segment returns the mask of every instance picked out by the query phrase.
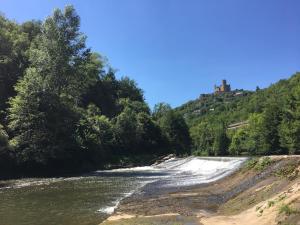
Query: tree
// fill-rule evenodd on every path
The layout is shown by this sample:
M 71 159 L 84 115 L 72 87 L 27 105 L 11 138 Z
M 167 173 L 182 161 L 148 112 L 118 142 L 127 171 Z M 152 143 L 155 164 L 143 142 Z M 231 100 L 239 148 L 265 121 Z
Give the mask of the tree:
M 122 112 L 125 108 L 126 108 L 130 109 L 136 113 L 143 112 L 149 115 L 150 115 L 150 110 L 147 104 L 143 101 L 142 102 L 138 101 L 133 101 L 128 98 L 120 98 L 118 102 L 119 107 Z
M 120 113 L 120 110 L 118 104 L 118 97 L 119 83 L 115 76 L 115 71 L 111 68 L 109 68 L 107 72 L 101 70 L 99 74 L 100 74 L 99 78 L 87 91 L 83 97 L 83 104 L 86 106 L 90 104 L 94 104 L 95 105 L 100 109 L 102 114 L 110 118 L 112 118 L 116 116 L 116 115 Z M 99 68 L 103 68 L 104 62 L 102 62 Z M 101 58 L 98 60 L 103 61 Z
M 128 77 L 122 77 L 119 83 L 118 97 L 121 98 L 128 98 L 132 101 L 137 101 L 142 102 L 144 101 L 143 92 L 139 87 L 138 89 L 136 82 Z
M 263 132 L 264 138 L 264 145 L 262 149 L 264 149 L 264 153 L 262 154 L 279 154 L 284 153 L 281 148 L 280 146 L 279 131 L 279 125 L 281 124 L 282 116 L 282 112 L 280 106 L 281 105 L 279 101 L 274 100 L 269 103 L 266 107 L 265 111 L 264 112 L 264 128 Z
M 154 119 L 159 120 L 161 118 L 167 113 L 172 110 L 171 106 L 169 104 L 165 103 L 159 103 L 155 105 L 153 110 L 152 115 Z
M 6 177 L 4 178 L 8 177 L 9 178 L 12 174 L 15 167 L 13 152 L 12 153 L 11 148 L 9 145 L 8 139 L 8 135 L 3 126 L 0 123 L 0 176 L 1 178 Z
M 73 7 L 67 6 L 63 12 L 58 9 L 42 24 L 42 33 L 37 37 L 37 41 L 32 46 L 29 52 L 31 65 L 27 70 L 23 78 L 17 83 L 16 88 L 17 95 L 10 101 L 9 118 L 10 121 L 9 126 L 13 133 L 13 138 L 11 142 L 15 148 L 20 162 L 32 165 L 37 164 L 41 164 L 46 166 L 52 163 L 58 163 L 58 167 L 75 166 L 80 160 L 77 155 L 79 150 L 74 131 L 80 118 L 78 107 L 80 102 L 80 98 L 82 94 L 89 85 L 90 74 L 86 68 L 90 64 L 91 54 L 89 50 L 85 48 L 85 38 L 79 31 L 79 26 L 80 20 Z
M 114 119 L 115 123 L 115 129 L 117 142 L 119 147 L 123 152 L 120 153 L 123 154 L 130 154 L 135 153 L 136 147 L 137 149 L 137 144 L 140 140 L 137 140 L 137 116 L 135 112 L 131 109 L 127 107 L 126 107 L 121 114 L 120 114 Z
M 140 141 L 139 146 L 140 151 L 143 153 L 149 154 L 149 153 L 153 154 L 157 153 L 158 154 L 162 153 L 168 149 L 164 149 L 162 148 L 167 147 L 165 142 L 163 139 L 160 127 L 153 121 L 149 114 L 148 114 L 144 112 L 141 112 L 137 114 L 137 134 L 138 138 L 136 138 Z
M 184 119 L 180 114 L 175 112 L 172 110 L 170 111 L 169 111 L 161 117 L 158 121 L 163 133 L 167 138 L 170 147 L 172 151 L 178 155 L 186 154 L 190 154 L 191 150 L 191 140 L 188 127 Z
M 222 155 L 226 155 L 227 153 L 228 148 L 229 144 L 229 140 L 226 133 L 226 128 L 224 124 L 225 123 L 220 122 L 220 123 L 217 127 L 214 132 L 214 139 L 213 148 L 214 154 L 215 156 Z
M 248 152 L 248 148 L 246 145 L 246 144 L 248 137 L 247 132 L 244 130 L 246 129 L 238 129 L 233 136 L 232 139 L 231 143 L 229 147 L 229 151 L 230 155 L 239 155 L 244 152 Z
M 5 122 L 4 118 L 8 115 L 6 113 L 6 109 L 8 106 L 8 99 L 15 95 L 14 85 L 16 84 L 18 79 L 22 77 L 25 70 L 29 65 L 28 56 L 27 52 L 29 48 L 31 43 L 36 35 L 40 32 L 40 28 L 36 23 L 32 22 L 30 29 L 29 23 L 20 26 L 17 24 L 8 20 L 0 15 L 0 112 L 3 111 L 0 117 L 0 121 Z M 31 30 L 35 30 L 34 32 Z
M 100 162 L 103 163 L 107 162 L 112 152 L 111 151 L 114 145 L 115 139 L 114 134 L 113 127 L 111 123 L 108 118 L 101 114 L 99 109 L 94 105 L 90 104 L 87 109 L 81 114 L 82 116 L 77 127 L 76 133 L 77 135 L 78 141 L 82 149 L 83 149 L 85 161 L 87 161 L 94 165 Z
M 265 118 L 264 113 L 254 113 L 250 115 L 249 120 L 249 125 L 245 130 L 243 137 L 243 147 L 249 154 L 254 155 L 263 155 L 270 151 L 270 147 L 266 138 L 266 128 L 265 126 L 266 122 Z
M 283 119 L 280 125 L 279 131 L 280 141 L 281 145 L 283 148 L 288 150 L 289 154 L 295 154 L 300 152 L 300 90 L 299 86 L 295 88 L 295 89 L 287 98 L 285 107 L 284 108 L 285 110 L 283 114 Z
M 196 152 L 200 152 L 201 155 L 212 155 L 213 153 L 213 146 L 212 148 L 214 141 L 214 132 L 210 124 L 211 123 L 205 122 L 207 121 L 203 121 L 198 124 L 190 129 L 191 136 L 193 141 L 194 151 Z

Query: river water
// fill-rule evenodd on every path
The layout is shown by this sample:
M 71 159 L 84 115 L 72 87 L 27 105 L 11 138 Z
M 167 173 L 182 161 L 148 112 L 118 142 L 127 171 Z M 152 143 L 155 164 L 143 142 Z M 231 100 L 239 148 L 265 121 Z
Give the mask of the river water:
M 106 171 L 97 171 L 83 176 L 66 178 L 44 178 L 24 179 L 5 181 L 0 181 L 0 225 L 93 225 L 98 224 L 104 220 L 108 215 L 112 213 L 122 199 L 136 192 L 145 193 L 158 190 L 161 191 L 167 191 L 176 188 L 186 187 L 204 183 L 208 183 L 219 179 L 235 171 L 247 158 L 213 157 L 189 157 L 184 159 L 173 158 L 157 165 L 142 167 L 137 167 L 126 169 L 118 169 Z

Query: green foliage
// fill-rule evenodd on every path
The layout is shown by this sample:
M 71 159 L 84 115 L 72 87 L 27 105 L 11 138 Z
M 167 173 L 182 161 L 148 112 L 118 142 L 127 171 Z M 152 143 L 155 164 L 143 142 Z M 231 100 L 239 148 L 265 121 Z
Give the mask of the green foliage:
M 268 208 L 270 208 L 274 206 L 275 205 L 275 201 L 268 201 Z
M 166 103 L 159 103 L 155 105 L 153 111 L 152 116 L 157 120 L 164 116 L 167 112 L 171 111 L 172 109 L 170 105 Z
M 159 104 L 156 108 L 155 106 L 154 114 L 157 119 L 157 121 L 162 131 L 163 137 L 164 135 L 167 139 L 169 148 L 173 150 L 174 153 L 178 155 L 182 155 L 187 153 L 190 154 L 191 140 L 189 132 L 188 127 L 183 117 L 178 113 L 171 109 L 166 105 L 162 104 Z
M 136 82 L 128 77 L 124 77 L 119 81 L 119 85 L 118 96 L 120 98 L 127 98 L 131 100 L 132 101 L 143 102 L 144 98 L 143 95 L 143 91 L 139 88 L 137 86 Z
M 132 149 L 136 149 L 137 147 L 138 139 L 137 141 L 138 136 L 137 131 L 137 115 L 133 110 L 129 108 L 125 108 L 122 113 L 118 115 L 115 119 L 115 123 L 114 124 L 116 132 L 117 142 L 120 147 L 120 149 L 122 149 L 127 152 L 131 150 Z
M 202 154 L 210 155 L 213 153 L 213 149 L 212 146 L 214 142 L 214 133 L 213 129 L 209 123 L 205 122 L 202 122 L 195 126 L 190 129 L 191 136 L 193 140 L 193 147 L 194 151 L 192 152 L 206 152 Z
M 15 147 L 19 161 L 26 164 L 33 163 L 46 165 L 54 162 L 75 158 L 78 149 L 74 134 L 73 134 L 80 116 L 76 107 L 81 94 L 87 83 L 85 81 L 87 76 L 82 68 L 87 61 L 87 56 L 88 52 L 84 46 L 84 39 L 79 32 L 79 18 L 72 7 L 66 7 L 65 11 L 55 10 L 52 16 L 48 18 L 42 25 L 42 33 L 38 35 L 36 43 L 30 48 L 29 52 L 31 65 L 26 71 L 24 77 L 20 79 L 15 88 L 17 95 L 10 100 L 9 117 L 9 127 L 15 135 L 10 143 Z
M 257 158 L 251 158 L 251 159 L 247 161 L 245 166 L 247 170 L 248 169 L 249 170 L 254 168 L 257 164 L 259 161 L 259 159 Z
M 197 100 L 188 102 L 175 110 L 183 115 L 189 125 L 193 144 L 194 152 L 202 151 L 209 155 L 215 155 L 216 141 L 220 136 L 217 128 L 223 124 L 227 126 L 234 123 L 245 122 L 241 127 L 232 129 L 226 131 L 226 135 L 229 139 L 228 149 L 224 144 L 225 151 L 232 155 L 239 155 L 243 154 L 252 155 L 288 154 L 297 154 L 299 149 L 300 143 L 300 73 L 297 73 L 287 80 L 282 80 L 266 89 L 258 89 L 254 92 L 250 92 L 241 90 L 236 90 L 228 93 L 220 94 L 207 94 L 203 95 Z
M 254 167 L 255 170 L 260 171 L 264 171 L 267 167 L 271 165 L 272 161 L 270 157 L 263 157 L 259 159 L 258 163 L 256 163 L 256 165 Z
M 103 115 L 100 114 L 100 110 L 94 105 L 90 104 L 86 110 L 82 113 L 82 117 L 79 122 L 76 133 L 80 147 L 84 150 L 84 154 L 85 160 L 89 161 L 90 163 L 94 164 L 107 161 L 110 153 L 110 149 L 111 149 L 115 142 L 115 138 L 114 133 L 113 126 L 109 119 Z
M 283 147 L 287 149 L 290 154 L 295 154 L 299 153 L 300 139 L 300 88 L 298 85 L 287 97 L 286 104 L 285 102 L 284 108 L 285 110 L 283 116 L 283 120 L 281 124 L 280 125 L 279 133 L 280 137 L 280 142 Z M 295 79 L 298 77 L 292 77 Z
M 0 125 L 0 153 L 2 153 L 6 151 L 8 147 L 8 135 L 1 124 Z
M 246 147 L 246 143 L 247 137 L 248 137 L 246 132 L 245 129 L 240 129 L 236 131 L 232 138 L 231 143 L 229 149 L 229 153 L 232 155 L 239 155 L 244 152 L 248 150 L 247 145 Z
M 263 157 L 259 158 L 252 158 L 246 162 L 245 167 L 248 170 L 254 169 L 255 170 L 261 172 L 263 171 L 272 164 L 272 161 L 270 157 Z
M 226 133 L 226 128 L 224 124 L 221 124 L 220 126 L 216 128 L 214 135 L 213 151 L 215 156 L 223 155 L 227 155 L 227 151 L 229 143 L 229 140 Z
M 290 216 L 288 215 L 299 213 L 299 211 L 286 204 L 282 204 L 279 209 L 279 213 L 281 214 L 285 214 L 286 216 Z
M 31 171 L 35 168 L 48 169 L 55 167 L 56 170 L 91 168 L 124 158 L 129 155 L 162 154 L 169 151 L 168 139 L 163 134 L 162 130 L 156 122 L 152 119 L 148 105 L 144 101 L 143 92 L 134 81 L 127 77 L 116 79 L 114 70 L 107 66 L 106 60 L 97 53 L 93 53 L 85 47 L 85 36 L 79 31 L 80 19 L 72 6 L 67 6 L 64 11 L 58 9 L 42 23 L 28 22 L 21 25 L 13 24 L 16 28 L 27 33 L 31 44 L 30 49 L 25 49 L 28 56 L 28 64 L 26 69 L 15 85 L 16 94 L 9 102 L 8 116 L 9 122 L 8 126 L 11 132 L 10 143 L 14 150 L 20 168 Z M 184 120 L 176 117 L 178 129 L 183 128 L 184 135 L 189 135 Z M 184 137 L 177 134 L 176 144 L 187 146 Z M 168 138 L 172 138 L 173 134 L 169 133 Z
M 14 160 L 14 156 L 12 150 L 11 152 L 11 147 L 9 144 L 8 138 L 9 138 L 7 133 L 2 125 L 0 123 L 0 177 L 9 177 L 11 174 L 12 170 L 15 165 Z
M 270 122 L 268 121 L 267 121 L 264 113 L 254 113 L 249 116 L 249 126 L 246 130 L 247 134 L 246 143 L 247 141 L 246 147 L 251 155 L 264 155 L 269 154 L 271 144 L 270 146 L 269 142 L 270 140 L 267 136 L 267 132 L 266 124 Z M 270 135 L 272 134 L 271 132 Z
M 291 163 L 287 165 L 282 168 L 278 169 L 275 173 L 275 176 L 277 176 L 281 178 L 287 178 L 292 180 L 293 179 L 297 177 L 299 172 L 297 169 L 297 167 L 300 165 L 297 163 Z
M 28 50 L 34 37 L 40 33 L 40 23 L 35 21 L 27 22 L 21 25 L 15 23 L 8 20 L 0 15 L 0 112 L 4 111 L 1 116 L 1 121 L 5 122 L 4 118 L 7 116 L 6 109 L 8 105 L 7 102 L 9 98 L 15 95 L 14 85 L 16 84 L 18 79 L 22 77 L 25 70 L 29 64 L 28 54 Z

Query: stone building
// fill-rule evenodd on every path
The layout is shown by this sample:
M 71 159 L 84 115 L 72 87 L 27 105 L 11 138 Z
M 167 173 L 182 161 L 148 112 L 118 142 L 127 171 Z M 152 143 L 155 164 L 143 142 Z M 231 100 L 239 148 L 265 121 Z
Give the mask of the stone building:
M 228 85 L 226 80 L 222 80 L 222 82 L 221 86 L 219 86 L 215 85 L 214 88 L 216 94 L 228 92 L 232 91 L 231 90 L 231 88 L 229 84 Z

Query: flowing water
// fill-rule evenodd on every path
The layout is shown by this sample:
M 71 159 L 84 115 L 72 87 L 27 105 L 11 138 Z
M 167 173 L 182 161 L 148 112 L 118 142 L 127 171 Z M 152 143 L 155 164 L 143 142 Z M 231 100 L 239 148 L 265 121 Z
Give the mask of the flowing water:
M 97 171 L 80 177 L 60 178 L 21 179 L 0 182 L 0 225 L 91 225 L 98 224 L 114 211 L 120 200 L 130 195 L 135 192 L 141 192 L 146 193 L 155 190 L 166 191 L 181 187 L 185 187 L 215 181 L 235 171 L 245 160 L 245 158 L 199 157 L 189 157 L 182 159 L 174 158 L 157 165 L 124 169 L 118 169 L 106 171 Z

